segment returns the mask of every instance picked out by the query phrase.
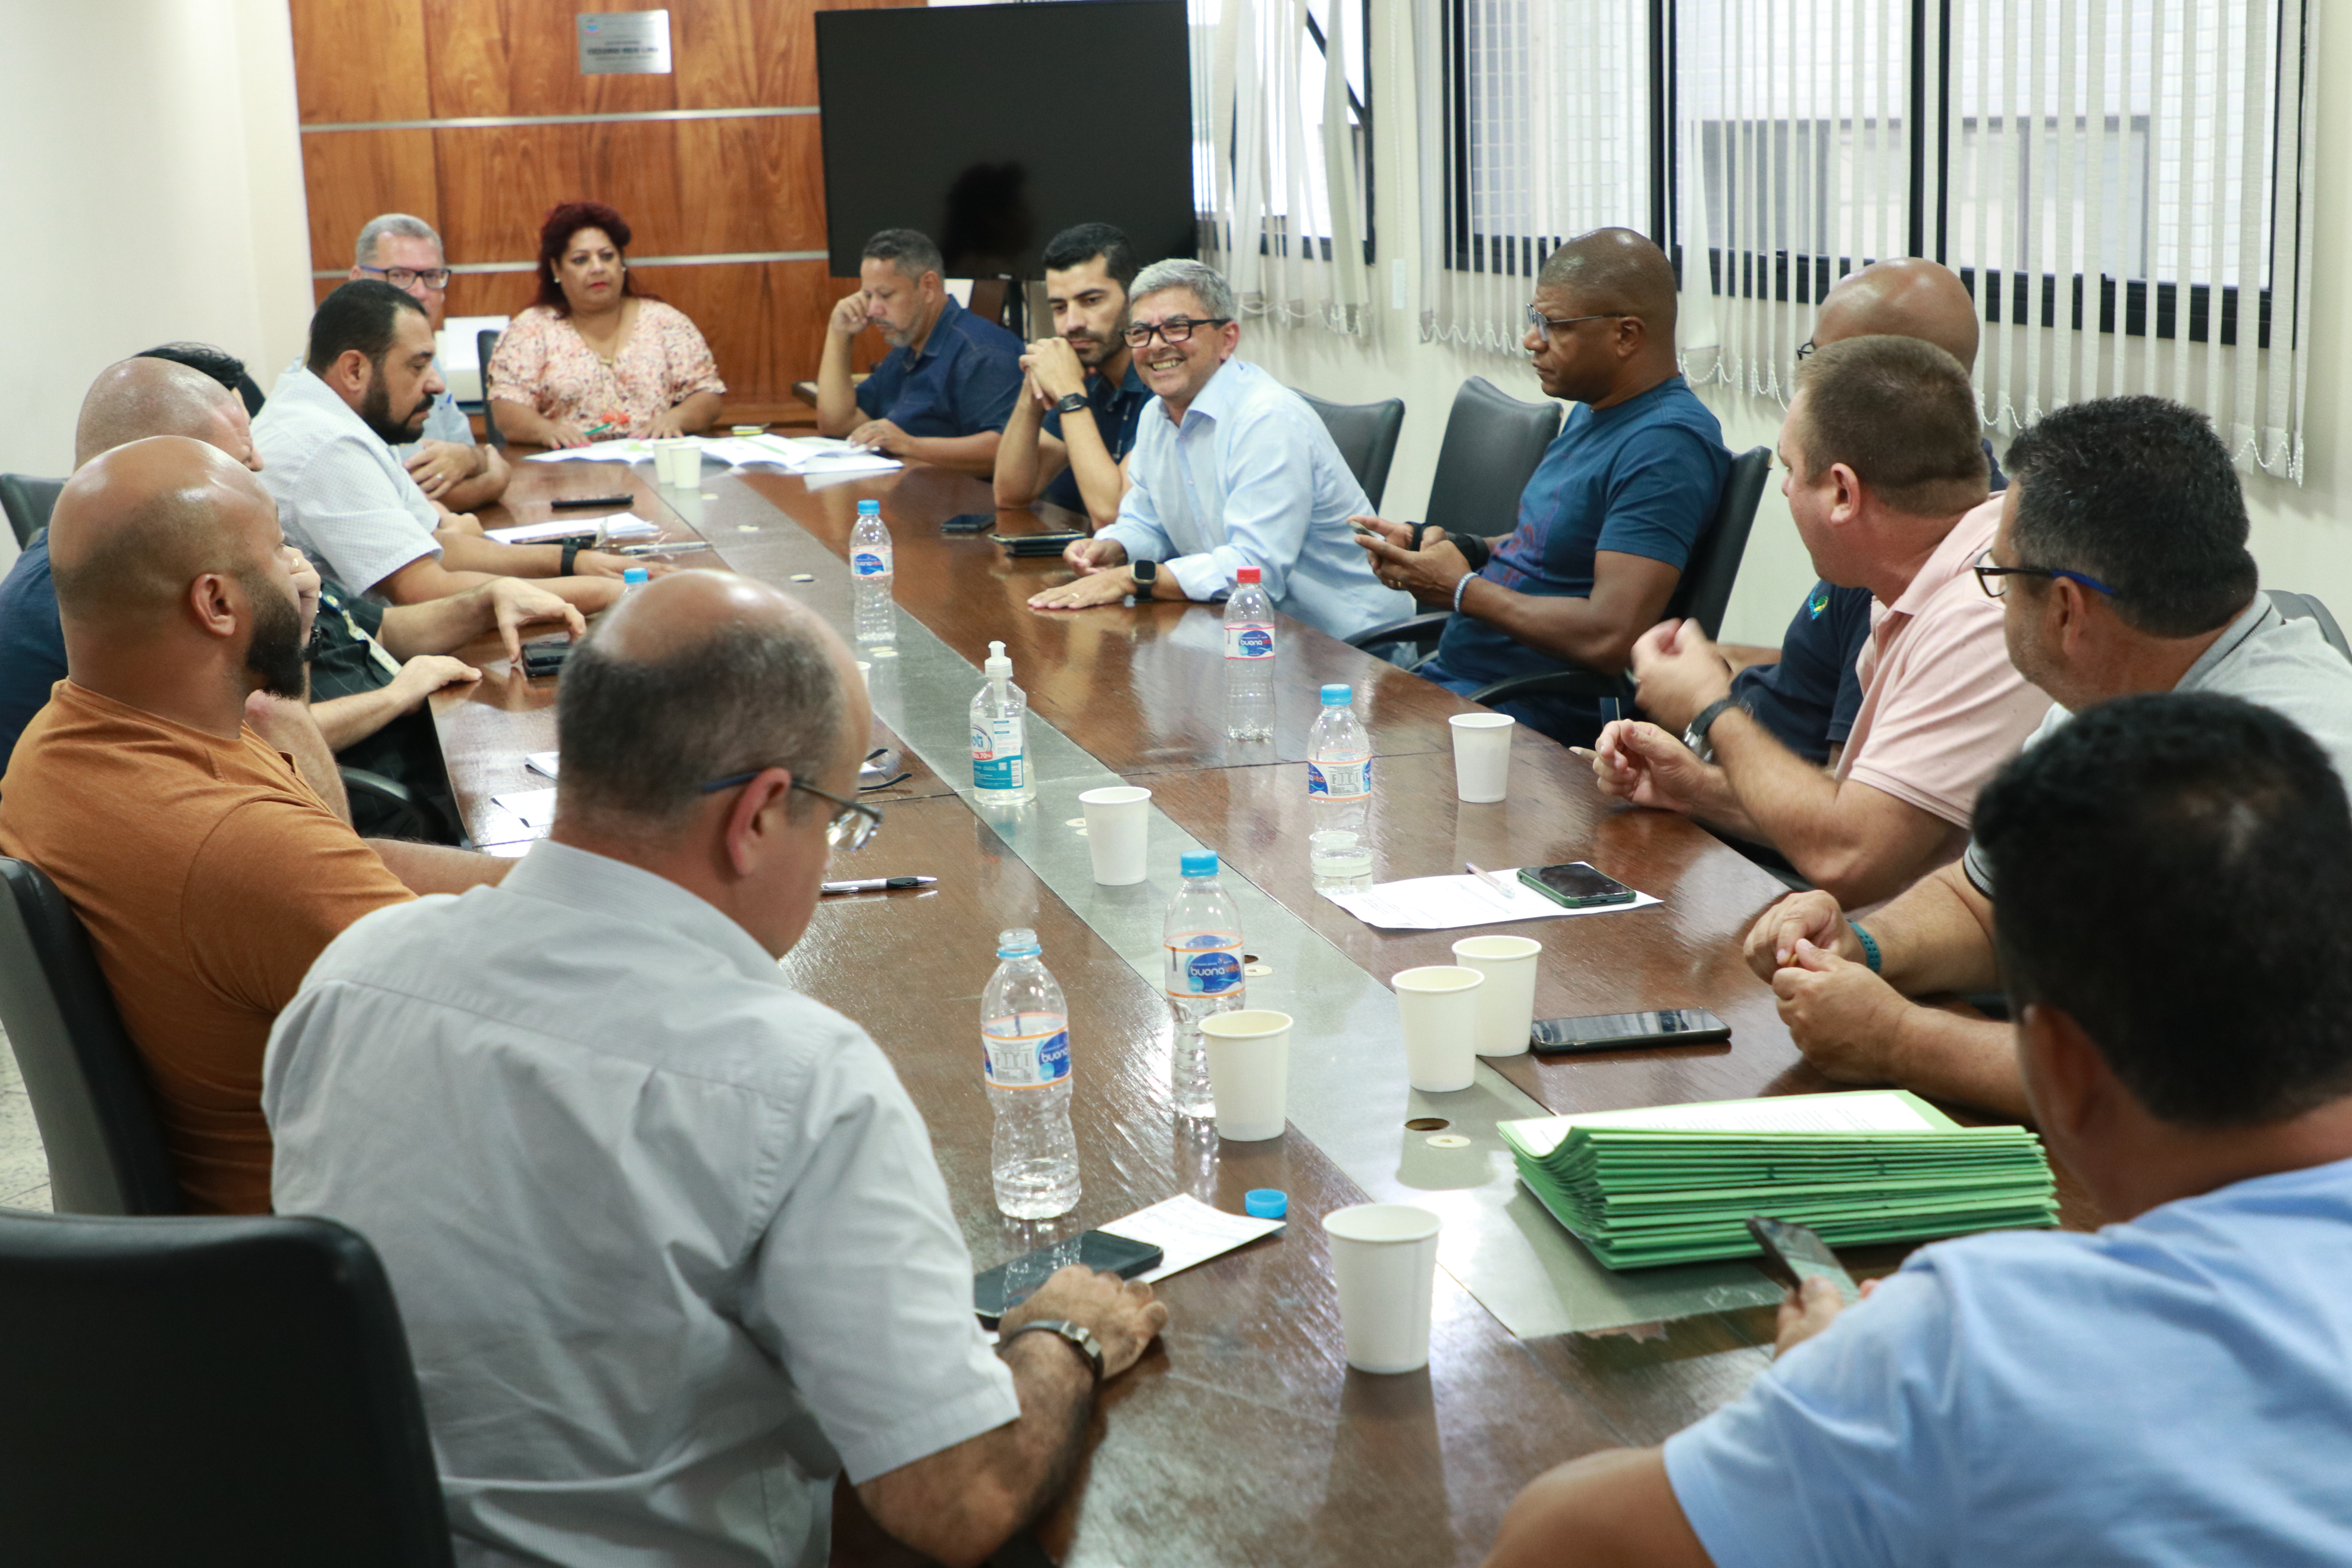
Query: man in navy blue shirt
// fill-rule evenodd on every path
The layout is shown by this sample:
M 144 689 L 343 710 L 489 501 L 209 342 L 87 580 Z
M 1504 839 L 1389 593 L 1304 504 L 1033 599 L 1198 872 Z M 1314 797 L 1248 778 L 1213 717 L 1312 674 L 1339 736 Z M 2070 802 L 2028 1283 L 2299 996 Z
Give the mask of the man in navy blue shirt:
M 912 229 L 885 229 L 864 247 L 860 289 L 838 302 L 831 315 L 818 377 L 818 426 L 822 435 L 844 437 L 903 460 L 954 468 L 985 478 L 992 474 L 997 447 L 1023 384 L 1021 342 L 1013 333 L 968 311 L 945 292 L 940 252 L 929 238 Z M 862 384 L 852 386 L 852 341 L 869 325 L 878 328 L 892 349 Z
M 1368 518 L 1360 540 L 1384 582 L 1457 611 L 1421 674 L 1463 695 L 1506 678 L 1580 666 L 1612 674 L 1625 668 L 1635 639 L 1661 616 L 1695 545 L 1711 521 L 1729 463 L 1717 422 L 1677 372 L 1675 349 L 1675 290 L 1669 261 L 1650 240 L 1627 229 L 1601 229 L 1567 242 L 1543 265 L 1524 343 L 1547 394 L 1578 403 L 1524 490 L 1517 531 L 1498 541 L 1424 539 L 1416 551 L 1404 526 Z M 1503 710 L 1564 743 L 1590 745 L 1612 713 L 1591 700 L 1549 698 L 1505 701 Z
M 1046 293 L 1058 336 L 1033 342 L 1020 362 L 1027 376 L 997 451 L 994 495 L 999 507 L 1024 507 L 1038 500 L 1087 514 L 1093 528 L 1115 522 L 1125 487 L 1124 460 L 1135 445 L 1139 418 L 1153 395 L 1135 368 L 1124 334 L 1130 321 L 1129 291 L 1139 267 L 1125 234 L 1107 224 L 1082 224 L 1055 235 L 1042 255 Z

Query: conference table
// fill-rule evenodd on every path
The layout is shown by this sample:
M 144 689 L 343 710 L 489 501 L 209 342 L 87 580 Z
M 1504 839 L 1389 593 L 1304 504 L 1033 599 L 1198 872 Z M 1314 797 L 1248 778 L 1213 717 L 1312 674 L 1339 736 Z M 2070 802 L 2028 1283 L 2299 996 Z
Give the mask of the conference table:
M 935 875 L 931 889 L 825 899 L 783 967 L 794 986 L 860 1022 L 886 1051 L 924 1119 L 976 1268 L 985 1268 L 1182 1193 L 1236 1214 L 1248 1189 L 1280 1188 L 1290 1203 L 1286 1229 L 1160 1282 L 1171 1323 L 1140 1364 L 1105 1390 L 1077 1478 L 1060 1504 L 998 1561 L 1114 1564 L 1419 1564 L 1477 1563 L 1516 1491 L 1549 1466 L 1606 1447 L 1652 1444 L 1737 1395 L 1769 1362 L 1777 1289 L 1744 1262 L 1609 1276 L 1517 1186 L 1493 1124 L 1507 1118 L 1835 1089 L 1803 1060 L 1738 946 L 1780 882 L 1693 824 L 1603 797 L 1577 757 L 1523 726 L 1515 731 L 1507 802 L 1472 806 L 1455 801 L 1448 719 L 1476 706 L 1297 622 L 1280 622 L 1274 738 L 1224 738 L 1219 608 L 1168 603 L 1039 614 L 1024 602 L 1065 570 L 1056 559 L 1014 559 L 989 535 L 943 534 L 946 519 L 995 508 L 982 481 L 929 467 L 811 482 L 784 471 L 706 468 L 697 487 L 655 486 L 650 467 L 524 462 L 489 525 L 545 521 L 556 497 L 620 493 L 669 541 L 709 543 L 677 564 L 727 568 L 778 584 L 847 629 L 846 542 L 859 499 L 878 498 L 895 544 L 898 638 L 868 658 L 878 746 L 901 750 L 907 776 L 864 797 L 886 811 L 884 830 L 835 876 Z M 1440 932 L 1376 931 L 1315 891 L 1307 869 L 1304 749 L 1324 682 L 1349 683 L 1375 752 L 1371 837 L 1378 881 L 1580 859 L 1664 901 L 1645 909 Z M 1171 1111 L 1168 1071 L 1172 1021 L 1158 985 L 1159 923 L 1182 847 L 1214 848 L 1243 910 L 1251 1004 L 1293 1014 L 1291 1127 L 1279 1140 L 1229 1143 Z M 1452 942 L 1487 930 L 1541 940 L 1538 1017 L 1703 1005 L 1731 1025 L 1730 1043 L 1571 1057 L 1486 1059 L 1472 1089 L 1423 1095 L 1405 1084 L 1387 979 L 1406 967 L 1452 962 Z M 976 1013 L 1001 929 L 1032 927 L 1068 999 L 1083 1200 L 1055 1222 L 1013 1222 L 994 1206 Z M 1429 1367 L 1405 1375 L 1349 1370 L 1319 1216 L 1365 1200 L 1418 1202 L 1444 1219 Z M 555 746 L 553 679 L 531 681 L 487 655 L 480 685 L 437 697 L 433 711 L 467 832 L 490 853 L 521 854 L 536 832 L 493 798 L 546 786 L 521 758 Z M 1003 640 L 1029 700 L 1039 800 L 1016 813 L 971 800 L 966 713 L 990 640 Z M 1097 888 L 1088 871 L 1076 793 L 1122 780 L 1152 790 L 1152 878 L 1139 888 Z M 835 1562 L 908 1561 L 837 1489 Z M 1055 531 L 1072 520 L 1048 509 L 999 513 L 996 534 Z M 2065 1223 L 2084 1227 L 2097 1215 L 2061 1173 Z M 1856 1273 L 1884 1272 L 1905 1248 L 1853 1251 Z

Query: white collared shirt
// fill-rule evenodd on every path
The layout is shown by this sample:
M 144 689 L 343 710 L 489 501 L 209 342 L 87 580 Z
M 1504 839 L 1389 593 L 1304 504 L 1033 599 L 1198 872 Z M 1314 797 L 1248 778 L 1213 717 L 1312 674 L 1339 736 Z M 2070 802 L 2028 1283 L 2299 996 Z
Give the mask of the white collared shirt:
M 354 590 L 373 594 L 384 579 L 416 559 L 441 552 L 433 534 L 439 514 L 386 443 L 321 379 L 304 366 L 282 374 L 253 422 L 254 441 L 265 463 L 260 479 L 276 501 L 285 536 L 330 574 Z
M 776 963 L 730 918 L 674 882 L 614 860 L 541 840 L 500 886 L 403 905 L 404 920 L 362 919 L 325 951 L 272 1033 L 262 1100 L 277 1141 L 273 1196 L 278 1212 L 328 1215 L 360 1230 L 383 1257 L 407 1329 L 462 1563 L 823 1564 L 835 1469 L 859 1483 L 1015 1419 L 1014 1384 L 973 1318 L 971 1264 L 921 1121 L 881 1051 L 854 1022 L 789 989 Z

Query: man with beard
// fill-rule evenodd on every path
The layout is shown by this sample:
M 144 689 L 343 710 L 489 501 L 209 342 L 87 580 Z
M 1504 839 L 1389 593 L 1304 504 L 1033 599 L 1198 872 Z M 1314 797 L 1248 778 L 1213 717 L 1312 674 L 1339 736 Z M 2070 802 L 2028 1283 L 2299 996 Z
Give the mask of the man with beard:
M 382 280 L 360 279 L 337 288 L 313 314 L 305 364 L 282 376 L 252 426 L 265 478 L 289 540 L 341 583 L 391 604 L 417 604 L 474 588 L 493 575 L 557 579 L 552 591 L 583 611 L 599 611 L 617 597 L 627 557 L 566 545 L 507 545 L 472 533 L 439 529 L 446 513 L 427 497 L 393 448 L 415 439 L 444 384 L 434 367 L 435 340 L 425 309 L 406 292 Z
M 56 882 L 84 923 L 154 1093 L 164 1138 L 193 1211 L 267 1212 L 271 1147 L 257 1098 L 268 1031 L 320 950 L 359 916 L 421 892 L 454 892 L 502 878 L 508 861 L 424 845 L 362 841 L 330 803 L 340 799 L 326 748 L 302 703 L 303 658 L 319 579 L 286 541 L 260 480 L 222 450 L 185 437 L 162 436 L 114 447 L 79 469 L 60 493 L 49 530 L 50 556 L 69 673 L 24 733 L 0 782 L 0 852 L 36 864 Z
M 1114 522 L 1125 488 L 1124 460 L 1136 443 L 1139 418 L 1153 394 L 1137 371 L 1123 336 L 1129 323 L 1129 291 L 1139 268 L 1124 233 L 1105 224 L 1083 224 L 1056 234 L 1042 253 L 1046 291 L 1058 336 L 1034 342 L 1020 362 L 1027 376 L 997 451 L 994 486 L 999 507 L 1023 508 L 1038 500 L 1087 514 L 1092 528 Z
M 860 289 L 838 302 L 830 316 L 818 379 L 818 428 L 824 436 L 843 437 L 908 462 L 928 463 L 984 477 L 992 475 L 998 445 L 1023 384 L 1020 340 L 1000 326 L 972 315 L 945 292 L 940 252 L 929 237 L 912 229 L 885 229 L 869 239 L 863 251 Z M 877 327 L 892 348 L 863 384 L 852 387 L 852 342 L 868 325 Z
M 446 390 L 436 398 L 417 437 L 397 452 L 404 468 L 428 497 L 459 514 L 497 501 L 509 482 L 509 469 L 499 449 L 478 442 L 469 420 Z M 350 279 L 376 278 L 412 295 L 425 310 L 430 328 L 436 336 L 443 328 L 450 274 L 438 232 L 422 219 L 404 213 L 384 213 L 371 219 L 358 233 Z

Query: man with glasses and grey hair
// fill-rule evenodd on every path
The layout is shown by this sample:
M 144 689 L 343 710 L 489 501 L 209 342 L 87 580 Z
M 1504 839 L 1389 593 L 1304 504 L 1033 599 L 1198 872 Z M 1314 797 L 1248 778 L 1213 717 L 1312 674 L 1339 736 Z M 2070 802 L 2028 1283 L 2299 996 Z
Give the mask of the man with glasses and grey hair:
M 815 1568 L 828 1561 L 830 1491 L 843 1471 L 877 1522 L 929 1558 L 977 1563 L 1045 1506 L 1070 1474 L 1101 1384 L 1131 1365 L 1168 1319 L 1148 1287 L 1072 1266 L 1005 1315 L 992 1350 L 973 1316 L 972 1265 L 920 1117 L 882 1051 L 858 1025 L 793 990 L 779 963 L 810 925 L 830 854 L 865 844 L 881 814 L 854 798 L 871 713 L 847 648 L 817 617 L 777 590 L 728 574 L 688 571 L 655 582 L 620 603 L 572 654 L 557 700 L 562 768 L 553 830 L 514 868 L 505 895 L 410 904 L 413 919 L 360 921 L 319 959 L 270 1041 L 263 1103 L 279 1142 L 273 1192 L 278 1211 L 331 1215 L 369 1237 L 398 1293 L 462 1563 L 737 1563 Z
M 1117 521 L 1065 552 L 1076 578 L 1030 598 L 1039 610 L 1072 610 L 1141 597 L 1213 602 L 1229 595 L 1242 568 L 1255 566 L 1273 608 L 1343 639 L 1412 614 L 1411 597 L 1381 583 L 1354 540 L 1349 519 L 1370 506 L 1321 419 L 1303 399 L 1256 365 L 1234 357 L 1241 335 L 1237 301 L 1223 276 L 1198 261 L 1170 258 L 1149 266 L 1135 279 L 1127 343 L 1155 401 L 1144 409 Z
M 446 388 L 433 404 L 419 438 L 394 449 L 426 496 L 456 514 L 493 502 L 502 495 L 511 475 L 500 452 L 477 442 L 469 420 Z M 422 219 L 404 213 L 386 213 L 372 218 L 358 233 L 350 279 L 379 279 L 409 294 L 424 307 L 433 333 L 443 329 L 450 274 L 438 232 Z

